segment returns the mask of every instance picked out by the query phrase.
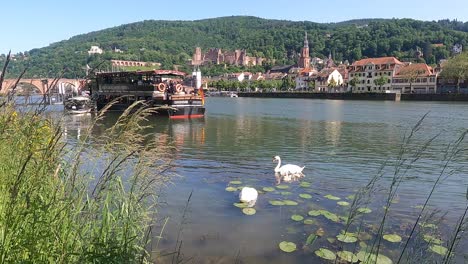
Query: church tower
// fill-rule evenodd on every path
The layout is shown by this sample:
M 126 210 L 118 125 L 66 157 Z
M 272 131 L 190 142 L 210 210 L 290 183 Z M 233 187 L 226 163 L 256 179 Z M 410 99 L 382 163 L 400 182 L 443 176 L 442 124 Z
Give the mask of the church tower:
M 307 32 L 305 32 L 304 45 L 301 51 L 300 57 L 299 58 L 298 67 L 301 68 L 310 68 L 310 62 L 309 49 L 309 45 L 307 37 Z

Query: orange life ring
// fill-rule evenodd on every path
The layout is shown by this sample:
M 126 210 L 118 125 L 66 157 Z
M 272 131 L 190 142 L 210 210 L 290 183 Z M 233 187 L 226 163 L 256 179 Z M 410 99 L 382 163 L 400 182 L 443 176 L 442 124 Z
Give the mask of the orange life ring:
M 165 91 L 166 87 L 167 86 L 163 83 L 159 83 L 157 86 L 158 91 L 163 92 Z
M 182 86 L 181 84 L 177 84 L 175 87 L 175 91 L 177 92 L 181 92 L 183 87 Z

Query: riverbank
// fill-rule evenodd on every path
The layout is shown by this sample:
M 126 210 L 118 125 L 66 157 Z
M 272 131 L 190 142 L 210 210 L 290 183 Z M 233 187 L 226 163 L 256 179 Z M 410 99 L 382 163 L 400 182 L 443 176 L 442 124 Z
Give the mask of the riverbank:
M 239 92 L 237 96 L 242 97 L 272 98 L 297 98 L 320 99 L 343 100 L 371 100 L 394 101 L 402 100 L 403 101 L 468 101 L 468 94 L 407 94 L 385 93 L 323 93 L 301 92 L 266 92 L 261 93 L 255 92 Z

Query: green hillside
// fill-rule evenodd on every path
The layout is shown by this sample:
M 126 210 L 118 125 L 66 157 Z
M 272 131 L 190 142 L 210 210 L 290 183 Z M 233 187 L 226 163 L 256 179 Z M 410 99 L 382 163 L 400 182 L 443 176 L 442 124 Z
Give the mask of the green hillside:
M 200 46 L 203 51 L 217 47 L 224 50 L 245 49 L 250 55 L 265 57 L 277 65 L 295 63 L 303 43 L 304 31 L 308 32 L 311 56 L 326 57 L 330 52 L 338 62 L 346 60 L 350 62 L 366 57 L 395 56 L 403 60 L 412 58 L 417 46 L 422 49 L 427 63 L 434 64 L 439 60 L 450 56 L 451 47 L 457 42 L 467 48 L 468 42 L 468 24 L 455 21 L 426 22 L 407 19 L 378 19 L 358 20 L 329 24 L 263 19 L 255 17 L 246 17 L 235 16 L 193 21 L 160 21 L 150 20 L 129 24 L 76 36 L 40 49 L 34 49 L 21 56 L 17 56 L 10 68 L 10 75 L 16 75 L 29 64 L 27 77 L 46 77 L 64 71 L 67 77 L 80 77 L 85 75 L 85 65 L 95 66 L 103 60 L 116 59 L 150 61 L 162 63 L 162 68 L 171 68 L 174 64 L 181 65 L 183 70 L 190 70 L 186 63 L 191 57 L 196 46 Z M 105 50 L 105 54 L 89 56 L 87 52 L 92 45 L 97 45 Z M 113 48 L 121 49 L 123 53 L 112 53 Z M 105 62 L 100 67 L 109 67 Z M 444 44 L 435 46 L 431 44 Z

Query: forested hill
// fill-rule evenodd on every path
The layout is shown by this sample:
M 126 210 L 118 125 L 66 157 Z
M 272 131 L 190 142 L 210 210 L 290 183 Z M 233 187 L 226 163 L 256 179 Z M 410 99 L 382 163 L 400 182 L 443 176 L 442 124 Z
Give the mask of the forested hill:
M 129 24 L 76 36 L 40 49 L 34 49 L 26 53 L 24 57 L 17 56 L 10 69 L 10 75 L 19 73 L 25 65 L 31 65 L 27 73 L 28 77 L 43 77 L 60 72 L 65 68 L 67 77 L 83 76 L 85 72 L 84 68 L 87 63 L 91 66 L 96 65 L 99 61 L 113 58 L 117 59 L 161 62 L 164 68 L 170 68 L 173 64 L 186 65 L 192 55 L 196 46 L 200 46 L 203 52 L 210 48 L 220 48 L 224 50 L 245 49 L 250 55 L 264 57 L 278 65 L 296 62 L 298 53 L 303 45 L 304 31 L 308 34 L 311 56 L 326 57 L 331 52 L 337 62 L 347 60 L 351 62 L 366 57 L 395 56 L 403 60 L 414 58 L 414 53 L 417 47 L 421 48 L 427 63 L 432 64 L 443 58 L 447 58 L 453 45 L 458 43 L 468 48 L 468 23 L 445 20 L 437 22 L 426 22 L 408 19 L 379 19 L 359 20 L 326 24 L 265 19 L 254 17 L 233 16 L 193 21 L 160 21 L 150 20 Z M 105 54 L 89 57 L 87 51 L 94 45 L 104 48 Z M 114 48 L 121 49 L 123 53 L 112 52 Z

